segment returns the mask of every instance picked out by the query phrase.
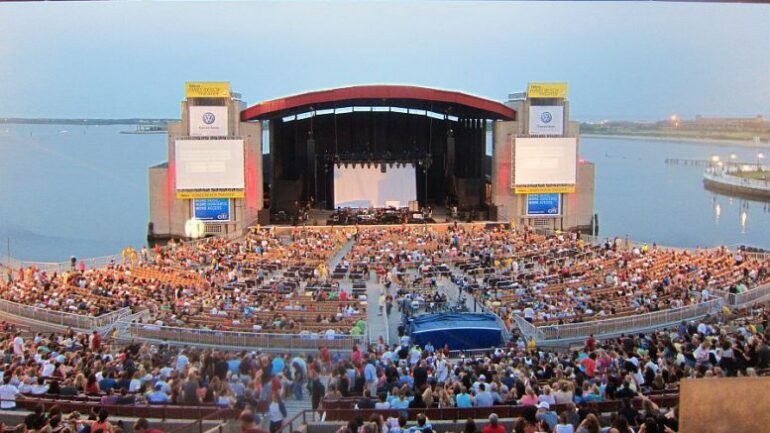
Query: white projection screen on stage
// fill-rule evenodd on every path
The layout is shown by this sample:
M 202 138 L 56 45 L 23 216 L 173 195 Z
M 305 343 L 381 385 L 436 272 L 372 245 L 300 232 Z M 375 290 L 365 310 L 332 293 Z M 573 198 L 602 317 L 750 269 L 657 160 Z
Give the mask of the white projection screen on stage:
M 530 185 L 574 185 L 576 181 L 577 157 L 577 142 L 575 138 L 515 138 L 514 179 L 513 186 Z
M 334 197 L 335 207 L 365 208 L 372 207 L 378 208 L 389 207 L 408 207 L 410 201 L 416 200 L 416 168 L 410 165 L 398 167 L 387 167 L 383 174 L 380 165 L 366 167 L 360 165 L 345 167 L 334 167 Z
M 180 139 L 175 141 L 176 190 L 209 189 L 244 189 L 244 141 L 236 139 L 216 140 Z

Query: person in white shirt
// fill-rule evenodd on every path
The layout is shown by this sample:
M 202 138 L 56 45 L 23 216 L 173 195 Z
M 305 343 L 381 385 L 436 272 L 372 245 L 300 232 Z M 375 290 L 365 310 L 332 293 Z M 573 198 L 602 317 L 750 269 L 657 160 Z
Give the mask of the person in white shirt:
M 4 384 L 0 386 L 0 409 L 7 410 L 14 410 L 16 407 L 16 398 L 20 391 L 15 386 L 10 384 L 11 376 L 9 375 L 4 378 L 3 382 Z
M 41 376 L 44 377 L 49 377 L 53 374 L 55 370 L 55 366 L 52 362 L 48 361 L 44 361 L 41 370 Z
M 17 334 L 13 341 L 13 346 L 14 354 L 20 356 L 24 354 L 24 341 L 20 334 Z
M 47 393 L 49 389 L 49 385 L 45 384 L 45 379 L 42 377 L 38 377 L 36 383 L 30 386 L 30 394 L 35 395 L 42 395 Z
M 283 406 L 283 404 L 277 394 L 273 394 L 271 403 L 270 403 L 268 411 L 268 416 L 270 423 L 270 433 L 276 433 L 278 429 L 282 427 L 285 416 L 285 412 L 286 410 Z

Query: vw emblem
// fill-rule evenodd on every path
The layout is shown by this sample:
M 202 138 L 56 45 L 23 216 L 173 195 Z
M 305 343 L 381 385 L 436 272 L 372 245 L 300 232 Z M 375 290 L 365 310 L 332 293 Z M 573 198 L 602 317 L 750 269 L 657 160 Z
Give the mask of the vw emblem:
M 543 112 L 541 115 L 541 121 L 544 123 L 550 123 L 551 119 L 552 121 L 552 116 L 550 112 Z
M 207 112 L 202 115 L 202 120 L 205 124 L 210 125 L 214 123 L 216 119 L 214 114 L 210 112 Z

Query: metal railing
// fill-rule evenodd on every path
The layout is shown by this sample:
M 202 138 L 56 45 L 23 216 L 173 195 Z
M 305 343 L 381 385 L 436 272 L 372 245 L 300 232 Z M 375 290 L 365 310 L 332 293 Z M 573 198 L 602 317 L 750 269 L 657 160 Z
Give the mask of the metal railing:
M 538 333 L 538 328 L 531 323 L 526 320 L 522 317 L 518 315 L 513 315 L 513 317 L 515 324 L 519 329 L 520 334 L 527 340 L 531 339 L 540 340 L 542 339 L 542 335 Z
M 259 348 L 263 350 L 317 350 L 324 346 L 334 351 L 351 351 L 354 345 L 361 347 L 365 345 L 365 336 L 335 335 L 333 339 L 319 334 L 290 334 L 226 331 L 163 326 L 149 324 L 131 323 L 126 330 L 129 337 L 134 340 L 188 346 L 235 348 Z
M 736 176 L 731 172 L 726 172 L 722 173 L 718 172 L 708 172 L 704 172 L 704 179 L 722 184 L 739 187 L 743 187 L 765 191 L 770 191 L 770 181 L 766 180 L 746 178 Z
M 71 328 L 81 331 L 90 331 L 94 329 L 94 317 L 64 312 L 33 306 L 21 304 L 6 300 L 0 300 L 0 311 L 16 316 L 46 323 L 46 324 L 66 328 Z
M 577 323 L 558 325 L 549 325 L 537 327 L 534 339 L 539 342 L 584 338 L 592 334 L 597 336 L 610 335 L 616 335 L 622 333 L 631 333 L 662 328 L 678 324 L 682 321 L 693 320 L 718 311 L 724 303 L 723 298 L 716 298 L 705 302 L 693 305 L 643 314 Z M 517 320 L 517 325 L 521 326 L 521 321 Z
M 732 307 L 742 307 L 749 306 L 755 303 L 767 300 L 770 296 L 770 284 L 747 290 L 741 293 L 734 293 L 719 291 L 719 295 L 724 297 L 728 305 Z

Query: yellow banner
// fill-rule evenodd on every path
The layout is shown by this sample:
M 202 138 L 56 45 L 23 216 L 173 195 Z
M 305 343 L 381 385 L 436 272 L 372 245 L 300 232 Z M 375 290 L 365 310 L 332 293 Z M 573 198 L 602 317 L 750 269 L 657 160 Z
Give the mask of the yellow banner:
M 213 190 L 215 191 L 176 191 L 176 199 L 190 199 L 213 198 L 244 198 L 244 190 L 237 190 L 219 191 Z
M 577 190 L 574 185 L 559 185 L 555 186 L 514 186 L 514 194 L 527 194 L 550 193 L 573 193 Z
M 186 98 L 230 98 L 230 82 L 185 82 L 185 94 Z
M 528 98 L 566 98 L 568 94 L 568 83 L 529 83 L 527 94 Z

